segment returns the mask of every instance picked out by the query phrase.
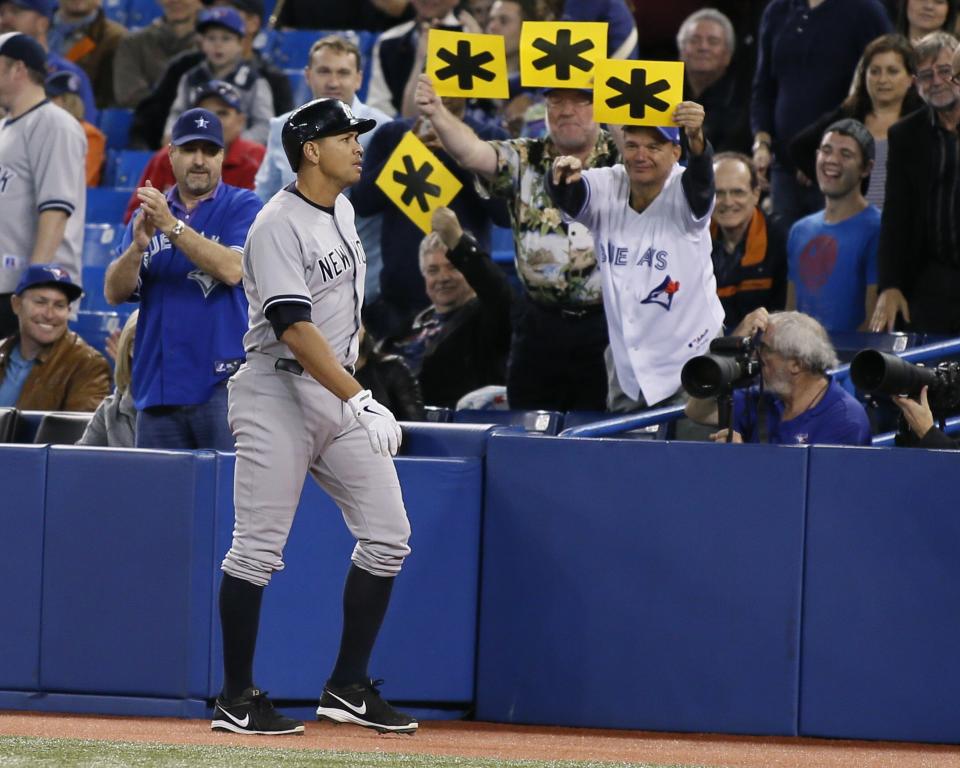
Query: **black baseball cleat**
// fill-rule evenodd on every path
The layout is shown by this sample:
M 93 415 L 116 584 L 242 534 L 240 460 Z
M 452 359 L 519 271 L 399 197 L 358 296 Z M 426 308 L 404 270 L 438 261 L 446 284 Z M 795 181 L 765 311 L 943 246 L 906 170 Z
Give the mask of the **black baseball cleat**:
M 381 698 L 377 686 L 382 685 L 382 680 L 364 682 L 342 687 L 334 687 L 327 683 L 322 694 L 316 714 L 318 720 L 328 720 L 339 723 L 350 723 L 374 729 L 380 733 L 401 733 L 412 734 L 418 730 L 418 721 L 412 717 L 397 711 Z
M 300 721 L 281 715 L 275 710 L 266 693 L 254 688 L 247 688 L 239 698 L 230 701 L 218 696 L 210 729 L 245 734 L 275 735 L 294 734 L 303 734 L 305 725 Z

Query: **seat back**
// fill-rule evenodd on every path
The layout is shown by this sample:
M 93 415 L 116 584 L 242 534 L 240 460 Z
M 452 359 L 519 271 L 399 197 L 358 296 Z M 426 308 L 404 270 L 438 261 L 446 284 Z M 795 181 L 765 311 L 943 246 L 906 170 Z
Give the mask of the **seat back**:
M 80 439 L 94 414 L 86 412 L 51 412 L 43 416 L 34 439 L 34 444 L 50 444 L 73 445 Z
M 0 443 L 8 443 L 14 441 L 19 414 L 19 410 L 14 407 L 2 407 L 0 410 Z

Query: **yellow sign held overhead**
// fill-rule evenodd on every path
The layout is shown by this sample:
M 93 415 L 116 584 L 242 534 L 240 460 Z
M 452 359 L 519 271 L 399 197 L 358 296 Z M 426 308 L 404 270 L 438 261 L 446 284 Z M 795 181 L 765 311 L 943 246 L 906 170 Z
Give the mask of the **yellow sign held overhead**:
M 675 126 L 672 117 L 675 108 L 683 99 L 683 80 L 684 66 L 682 62 L 606 60 L 597 64 L 595 72 L 594 95 L 594 119 L 598 122 L 622 125 Z
M 604 22 L 524 22 L 521 29 L 520 48 L 520 66 L 521 84 L 526 87 L 590 88 L 593 83 L 595 65 L 606 58 L 608 24 Z
M 413 132 L 407 132 L 387 161 L 376 181 L 377 185 L 398 208 L 426 233 L 431 232 L 431 219 L 433 211 L 439 207 L 448 205 L 463 186 L 460 182 L 423 143 Z
M 504 38 L 500 35 L 474 34 L 432 29 L 429 33 L 426 66 L 426 72 L 430 77 L 439 96 L 452 96 L 499 99 L 509 98 L 509 89 Z

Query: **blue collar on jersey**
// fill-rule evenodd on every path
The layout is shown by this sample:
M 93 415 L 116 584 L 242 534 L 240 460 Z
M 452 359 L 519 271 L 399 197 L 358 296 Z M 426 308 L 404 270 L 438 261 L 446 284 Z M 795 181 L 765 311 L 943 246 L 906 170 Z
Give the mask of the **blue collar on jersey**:
M 178 187 L 175 183 L 168 191 L 166 195 L 167 200 L 172 212 L 179 211 L 183 213 L 190 213 L 182 202 L 179 195 Z M 216 200 L 224 193 L 225 186 L 221 177 L 212 195 L 200 201 L 197 206 Z

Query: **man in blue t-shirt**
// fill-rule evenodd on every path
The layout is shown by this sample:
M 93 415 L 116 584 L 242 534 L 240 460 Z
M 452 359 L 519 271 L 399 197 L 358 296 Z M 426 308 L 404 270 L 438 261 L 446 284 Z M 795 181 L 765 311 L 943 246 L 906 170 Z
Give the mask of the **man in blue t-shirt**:
M 242 339 L 247 327 L 247 303 L 242 284 L 241 254 L 248 230 L 262 205 L 255 193 L 220 182 L 224 148 L 222 126 L 216 114 L 197 108 L 184 112 L 174 124 L 169 152 L 176 183 L 165 195 L 149 184 L 136 190 L 141 206 L 126 228 L 119 255 L 107 269 L 104 291 L 109 302 L 140 301 L 131 386 L 138 411 L 136 447 L 233 450 L 233 440 L 227 421 L 226 381 L 245 359 Z
M 762 390 L 759 385 L 734 391 L 732 424 L 734 431 L 730 442 L 762 442 L 774 444 L 794 444 L 869 445 L 871 440 L 869 421 L 864 407 L 826 372 L 837 365 L 837 358 L 824 327 L 814 319 L 799 312 L 789 311 L 770 314 L 761 308 L 749 314 L 733 333 L 738 336 L 754 336 L 759 332 L 758 353 L 761 364 Z M 686 405 L 686 415 L 701 423 L 716 426 L 718 422 L 717 403 L 711 399 L 692 398 Z M 727 429 L 721 429 L 710 437 L 719 442 L 727 441 Z
M 865 329 L 876 302 L 877 265 L 881 212 L 864 199 L 862 188 L 872 169 L 874 157 L 874 139 L 864 125 L 854 119 L 843 119 L 830 125 L 823 134 L 816 158 L 817 182 L 825 197 L 826 208 L 793 224 L 788 239 L 788 286 L 787 309 L 795 309 L 815 317 L 829 332 L 850 332 Z

